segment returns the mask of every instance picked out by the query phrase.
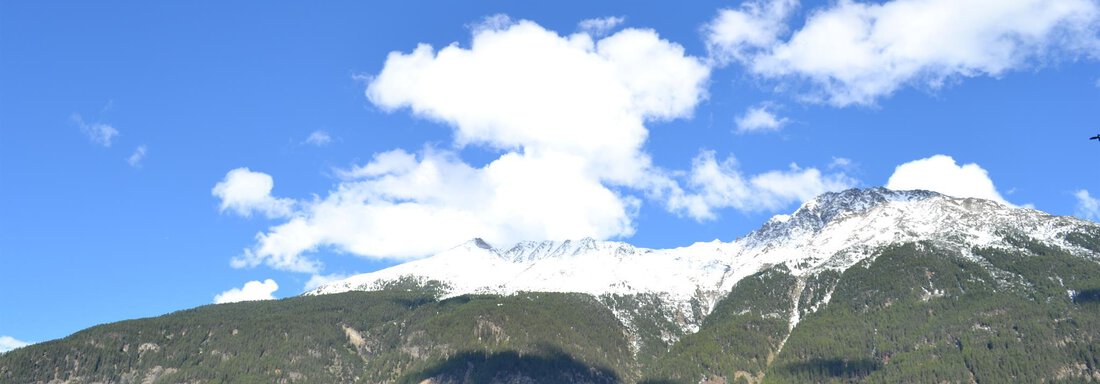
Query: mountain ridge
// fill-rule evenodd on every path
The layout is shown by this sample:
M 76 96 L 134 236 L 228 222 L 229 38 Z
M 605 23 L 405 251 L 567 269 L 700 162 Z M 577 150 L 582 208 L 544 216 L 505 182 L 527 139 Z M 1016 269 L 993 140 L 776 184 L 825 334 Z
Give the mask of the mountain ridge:
M 755 230 L 730 242 L 715 241 L 668 249 L 639 248 L 623 242 L 586 239 L 558 241 L 522 242 L 498 250 L 481 239 L 475 239 L 437 255 L 327 284 L 304 294 L 311 295 L 373 289 L 385 286 L 385 282 L 406 279 L 441 282 L 444 287 L 443 298 L 472 293 L 511 294 L 524 291 L 577 292 L 598 295 L 652 294 L 663 301 L 668 316 L 676 317 L 683 333 L 693 333 L 724 292 L 745 277 L 776 265 L 786 265 L 796 276 L 828 269 L 842 271 L 872 255 L 874 249 L 889 244 L 929 240 L 968 255 L 973 248 L 1013 246 L 1002 238 L 1008 233 L 1021 232 L 1042 242 L 1054 244 L 1089 257 L 1090 253 L 1063 240 L 1064 234 L 1080 227 L 1100 228 L 1096 223 L 974 198 L 957 198 L 930 191 L 895 191 L 880 187 L 827 193 L 804 203 L 790 215 L 777 215 Z

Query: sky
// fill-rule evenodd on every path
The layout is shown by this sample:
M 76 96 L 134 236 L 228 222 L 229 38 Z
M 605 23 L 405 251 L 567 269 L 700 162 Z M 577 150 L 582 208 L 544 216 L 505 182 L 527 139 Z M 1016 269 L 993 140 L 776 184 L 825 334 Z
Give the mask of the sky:
M 289 297 L 327 281 L 424 257 L 479 236 L 499 248 L 524 240 L 596 238 L 655 248 L 684 246 L 698 241 L 733 240 L 822 193 L 856 187 L 933 190 L 955 196 L 986 198 L 1052 213 L 1100 221 L 1100 140 L 1087 139 L 1100 133 L 1100 2 L 1093 0 L 985 0 L 604 2 L 421 1 L 415 2 L 18 2 L 0 2 L 0 351 L 58 338 L 92 325 L 161 314 L 207 304 Z

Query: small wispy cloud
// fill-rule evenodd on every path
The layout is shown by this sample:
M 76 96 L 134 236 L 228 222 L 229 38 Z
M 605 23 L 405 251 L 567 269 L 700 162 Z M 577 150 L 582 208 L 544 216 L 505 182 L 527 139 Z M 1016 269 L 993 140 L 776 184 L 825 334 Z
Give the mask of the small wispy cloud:
M 325 131 L 321 130 L 316 130 L 311 133 L 303 143 L 319 147 L 324 146 L 331 143 L 332 139 L 330 135 Z
M 847 170 L 853 168 L 855 165 L 852 160 L 847 158 L 841 157 L 833 157 L 832 160 L 828 166 L 829 169 L 842 169 Z
M 469 24 L 466 27 L 476 34 L 483 31 L 503 30 L 514 24 L 513 20 L 507 14 L 500 13 L 487 16 L 475 23 Z
M 1100 221 L 1100 200 L 1090 195 L 1089 191 L 1083 189 L 1075 192 L 1075 197 L 1077 198 L 1076 215 L 1082 218 L 1096 221 Z
M 682 190 L 677 186 L 669 191 L 668 206 L 672 212 L 685 215 L 700 222 L 717 219 L 719 210 L 731 208 L 746 212 L 774 211 L 790 205 L 807 201 L 823 193 L 843 190 L 858 185 L 858 181 L 841 172 L 823 172 L 815 167 L 803 168 L 792 162 L 787 170 L 777 170 L 753 175 L 742 172 L 735 157 L 729 156 L 723 160 L 717 160 L 714 151 L 702 151 L 692 162 L 692 169 L 687 181 L 688 190 Z
M 280 288 L 277 283 L 271 279 L 267 279 L 262 282 L 258 281 L 251 281 L 247 282 L 240 288 L 233 288 L 216 295 L 214 299 L 214 304 L 219 304 L 246 301 L 271 300 L 275 299 L 273 293 Z
M 89 123 L 84 120 L 80 114 L 73 114 L 70 118 L 92 142 L 105 147 L 110 147 L 114 138 L 119 135 L 119 131 L 110 125 L 102 123 Z
M 27 342 L 16 339 L 10 336 L 0 336 L 0 354 L 13 350 L 17 348 L 23 347 L 32 344 Z
M 221 199 L 220 212 L 231 211 L 241 216 L 248 217 L 254 212 L 263 214 L 269 218 L 275 218 L 289 216 L 293 210 L 294 202 L 289 199 L 276 198 L 271 195 L 273 187 L 273 178 L 268 174 L 261 172 L 255 172 L 243 167 L 234 169 L 228 172 L 222 181 L 218 182 L 212 190 L 213 195 Z
M 755 106 L 749 107 L 744 114 L 736 118 L 736 133 L 752 133 L 777 131 L 789 122 L 789 119 L 777 116 L 774 112 L 768 110 L 769 105 L 765 104 L 761 104 Z
M 578 23 L 577 29 L 581 32 L 583 32 L 595 37 L 601 37 L 606 35 L 615 28 L 622 24 L 626 19 L 622 17 L 606 17 L 602 18 L 596 18 L 584 20 Z
M 141 163 L 146 156 L 147 148 L 145 144 L 138 146 L 135 150 L 127 159 L 127 163 L 132 167 L 139 168 L 141 165 Z

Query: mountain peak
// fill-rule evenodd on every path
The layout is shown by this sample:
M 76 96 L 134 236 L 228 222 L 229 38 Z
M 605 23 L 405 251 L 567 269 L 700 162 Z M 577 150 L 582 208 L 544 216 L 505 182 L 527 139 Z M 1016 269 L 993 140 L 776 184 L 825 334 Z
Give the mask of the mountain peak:
M 917 201 L 946 196 L 936 192 L 924 190 L 893 190 L 882 187 L 855 188 L 837 192 L 828 192 L 806 202 L 790 215 L 776 215 L 759 228 L 744 237 L 749 244 L 761 244 L 777 239 L 789 239 L 801 234 L 817 233 L 830 223 L 836 220 L 863 213 L 871 209 L 890 202 L 902 202 Z
M 479 237 L 471 240 L 470 242 L 474 246 L 478 248 L 490 250 L 494 248 L 493 247 L 481 238 Z
M 843 213 L 858 213 L 883 203 L 891 201 L 908 201 L 923 200 L 945 195 L 936 192 L 925 190 L 894 190 L 881 187 L 855 188 L 837 192 L 827 192 L 803 204 L 794 214 L 796 216 L 803 212 L 810 211 L 831 219 L 831 215 Z
M 509 260 L 521 262 L 550 258 L 569 257 L 589 253 L 603 248 L 629 246 L 623 243 L 598 241 L 590 237 L 586 237 L 578 240 L 550 241 L 521 241 L 506 251 L 500 252 L 503 257 Z
M 483 239 L 479 237 L 475 237 L 451 249 L 453 250 L 473 250 L 480 249 L 492 251 L 496 251 L 495 250 L 492 245 L 491 245 Z

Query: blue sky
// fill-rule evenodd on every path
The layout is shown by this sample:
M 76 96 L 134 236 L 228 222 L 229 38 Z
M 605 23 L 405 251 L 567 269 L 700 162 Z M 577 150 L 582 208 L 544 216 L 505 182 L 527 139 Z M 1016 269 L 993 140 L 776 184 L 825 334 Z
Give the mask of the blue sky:
M 1056 214 L 1100 220 L 1099 142 L 1086 140 L 1100 131 L 1100 4 L 1090 0 L 970 2 L 923 0 L 880 2 L 658 2 L 600 3 L 459 2 L 282 4 L 261 3 L 0 2 L 0 293 L 0 347 L 54 339 L 95 324 L 156 315 L 219 301 L 294 296 L 316 281 L 388 267 L 479 235 L 502 247 L 520 239 L 591 237 L 628 241 L 643 247 L 671 247 L 716 239 L 730 241 L 821 192 L 851 187 L 928 188 L 955 195 L 991 198 Z

